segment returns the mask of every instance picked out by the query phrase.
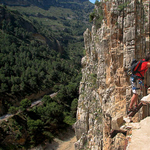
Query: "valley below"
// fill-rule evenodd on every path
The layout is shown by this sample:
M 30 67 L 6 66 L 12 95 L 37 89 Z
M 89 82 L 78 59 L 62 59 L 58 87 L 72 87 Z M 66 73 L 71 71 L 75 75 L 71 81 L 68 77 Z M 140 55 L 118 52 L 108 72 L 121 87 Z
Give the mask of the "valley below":
M 58 137 L 54 138 L 54 139 L 51 143 L 47 142 L 43 143 L 45 144 L 44 146 L 40 145 L 29 150 L 75 150 L 74 144 L 77 140 L 73 129 L 69 128 L 68 127 L 67 131 L 64 132 L 59 135 Z

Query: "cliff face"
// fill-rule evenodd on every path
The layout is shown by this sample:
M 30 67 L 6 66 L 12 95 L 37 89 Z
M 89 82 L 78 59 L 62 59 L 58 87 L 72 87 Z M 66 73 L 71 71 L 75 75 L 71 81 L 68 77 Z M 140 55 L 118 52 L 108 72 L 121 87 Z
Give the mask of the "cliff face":
M 103 10 L 103 18 L 102 23 L 100 28 L 97 28 L 95 18 L 91 32 L 88 28 L 84 34 L 84 41 L 86 53 L 86 56 L 82 58 L 82 79 L 80 83 L 80 88 L 79 90 L 80 94 L 78 102 L 77 119 L 74 127 L 75 127 L 76 136 L 78 140 L 75 144 L 76 150 L 81 149 L 101 150 L 120 149 L 124 149 L 125 142 L 125 138 L 123 134 L 118 134 L 115 138 L 111 139 L 109 136 L 111 129 L 117 129 L 122 123 L 122 117 L 126 115 L 126 111 L 128 107 L 132 94 L 129 80 L 129 76 L 127 76 L 126 71 L 134 57 L 139 60 L 145 57 L 145 54 L 150 51 L 150 25 L 149 27 L 150 5 L 149 0 L 145 0 L 141 1 L 137 0 L 122 0 L 118 1 L 114 0 L 102 0 L 101 2 Z M 133 119 L 134 121 L 138 121 L 147 116 L 147 108 L 143 108 Z M 145 78 L 145 84 L 150 85 L 150 79 L 148 79 L 150 73 L 149 70 Z M 146 88 L 143 87 L 140 97 L 146 94 Z M 94 7 L 98 15 L 99 12 L 99 7 L 98 5 Z

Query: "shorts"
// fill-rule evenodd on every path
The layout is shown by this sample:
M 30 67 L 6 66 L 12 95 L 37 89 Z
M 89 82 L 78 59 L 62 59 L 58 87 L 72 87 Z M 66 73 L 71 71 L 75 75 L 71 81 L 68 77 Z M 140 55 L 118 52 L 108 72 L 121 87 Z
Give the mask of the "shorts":
M 137 80 L 133 82 L 133 77 L 130 77 L 130 80 L 132 88 L 132 92 L 135 94 L 136 94 L 140 95 L 141 91 L 141 85 L 139 84 L 139 80 Z

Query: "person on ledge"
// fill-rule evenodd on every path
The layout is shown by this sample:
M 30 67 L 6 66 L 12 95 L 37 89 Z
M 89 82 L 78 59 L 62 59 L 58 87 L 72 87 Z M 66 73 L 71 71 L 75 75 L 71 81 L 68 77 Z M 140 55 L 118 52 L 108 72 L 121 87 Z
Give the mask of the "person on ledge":
M 131 99 L 131 100 L 127 113 L 128 114 L 133 111 L 133 106 L 135 103 L 135 110 L 138 105 L 138 95 L 140 95 L 141 89 L 141 85 L 143 84 L 142 82 L 142 78 L 144 78 L 144 75 L 147 71 L 149 67 L 150 69 L 150 53 L 148 53 L 145 58 L 146 59 L 143 59 L 144 62 L 142 63 L 140 68 L 138 70 L 139 73 L 134 74 L 138 77 L 135 79 L 131 76 L 130 79 L 131 84 L 132 88 L 133 95 Z

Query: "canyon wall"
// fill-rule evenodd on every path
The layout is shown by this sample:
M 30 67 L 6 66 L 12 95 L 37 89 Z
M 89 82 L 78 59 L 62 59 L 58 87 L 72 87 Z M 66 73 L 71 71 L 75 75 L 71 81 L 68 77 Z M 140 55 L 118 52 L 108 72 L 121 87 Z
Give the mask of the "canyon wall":
M 150 51 L 150 6 L 149 0 L 101 0 L 101 5 L 95 5 L 95 11 L 98 16 L 101 7 L 103 11 L 103 19 L 100 27 L 97 27 L 97 23 L 96 16 L 93 20 L 93 25 L 91 31 L 87 29 L 84 34 L 84 41 L 86 53 L 85 57 L 82 58 L 82 78 L 79 90 L 80 94 L 78 102 L 77 120 L 74 126 L 77 139 L 78 140 L 75 144 L 75 149 L 77 150 L 81 149 L 100 150 L 115 150 L 124 149 L 125 141 L 125 136 L 122 134 L 118 134 L 114 139 L 110 138 L 110 132 L 114 129 L 118 129 L 122 124 L 122 120 L 123 116 L 126 116 L 126 111 L 129 105 L 131 96 L 132 96 L 131 87 L 129 77 L 126 72 L 131 63 L 134 58 L 139 60 L 145 57 L 146 53 Z M 144 106 L 135 116 L 133 119 L 135 122 L 140 120 L 149 115 L 149 106 Z M 150 78 L 149 80 L 150 71 L 148 71 L 143 82 L 148 86 L 150 86 Z M 146 87 L 143 87 L 139 100 L 146 94 Z

